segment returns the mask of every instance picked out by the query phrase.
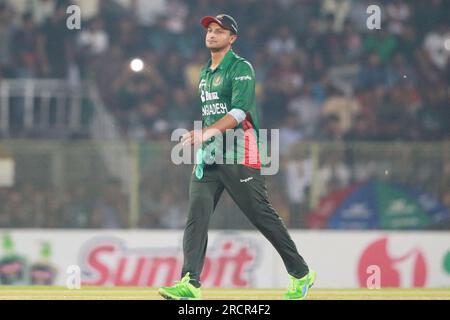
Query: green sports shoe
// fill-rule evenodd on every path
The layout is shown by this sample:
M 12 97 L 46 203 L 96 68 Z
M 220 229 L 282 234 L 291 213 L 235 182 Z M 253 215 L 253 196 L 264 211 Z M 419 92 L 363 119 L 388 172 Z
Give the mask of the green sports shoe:
M 287 293 L 284 295 L 284 299 L 291 300 L 301 300 L 305 299 L 309 290 L 313 285 L 315 281 L 316 277 L 316 271 L 310 270 L 307 275 L 306 275 L 300 279 L 298 279 L 289 275 L 290 279 L 290 283 L 289 284 Z
M 170 300 L 184 300 L 201 299 L 201 292 L 200 288 L 197 288 L 190 283 L 189 271 L 180 281 L 175 282 L 175 285 L 170 287 L 161 287 L 157 292 L 164 298 Z

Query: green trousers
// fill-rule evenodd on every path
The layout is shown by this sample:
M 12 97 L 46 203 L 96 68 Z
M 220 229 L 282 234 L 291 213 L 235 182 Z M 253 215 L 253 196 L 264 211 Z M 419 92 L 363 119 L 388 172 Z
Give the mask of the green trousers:
M 203 267 L 208 241 L 208 230 L 210 219 L 223 191 L 226 190 L 238 206 L 251 222 L 271 243 L 280 255 L 288 273 L 296 278 L 300 278 L 307 274 L 309 270 L 307 264 L 298 252 L 294 242 L 291 238 L 284 223 L 269 202 L 264 176 L 260 175 L 260 170 L 237 164 L 215 164 L 205 166 L 202 179 L 198 179 L 195 174 L 191 175 L 189 191 L 189 212 L 183 238 L 183 245 L 184 261 L 182 271 L 182 277 L 189 271 L 192 285 L 200 287 L 200 275 Z

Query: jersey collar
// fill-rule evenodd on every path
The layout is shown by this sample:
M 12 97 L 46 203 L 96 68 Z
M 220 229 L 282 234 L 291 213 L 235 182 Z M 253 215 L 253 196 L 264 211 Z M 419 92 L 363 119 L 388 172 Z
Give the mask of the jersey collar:
M 234 56 L 234 53 L 232 49 L 230 48 L 218 66 L 214 71 L 211 71 L 210 67 L 211 65 L 211 58 L 209 59 L 207 67 L 207 71 L 211 72 L 215 72 L 218 70 L 223 70 L 227 68 L 227 67 L 231 62 Z

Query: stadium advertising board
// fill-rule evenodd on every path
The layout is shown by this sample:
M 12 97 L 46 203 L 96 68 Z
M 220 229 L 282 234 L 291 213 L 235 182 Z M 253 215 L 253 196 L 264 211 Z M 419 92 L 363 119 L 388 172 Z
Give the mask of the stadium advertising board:
M 179 231 L 145 230 L 122 231 L 88 230 L 0 230 L 3 243 L 0 253 L 0 283 L 21 285 L 36 284 L 66 285 L 69 275 L 67 271 L 72 266 L 79 266 L 81 285 L 154 287 L 171 284 L 179 278 L 182 265 L 182 235 Z M 323 288 L 430 287 L 444 287 L 450 285 L 450 235 L 444 233 L 422 232 L 394 232 L 292 231 L 292 236 L 301 253 L 308 257 L 308 263 L 319 273 L 315 287 Z M 269 242 L 256 232 L 234 232 L 210 231 L 208 249 L 201 279 L 204 287 L 241 288 L 284 288 L 288 282 L 282 261 Z

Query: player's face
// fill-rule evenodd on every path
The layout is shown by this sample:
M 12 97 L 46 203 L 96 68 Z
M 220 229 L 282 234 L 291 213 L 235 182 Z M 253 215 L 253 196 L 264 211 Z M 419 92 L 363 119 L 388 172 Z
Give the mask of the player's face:
M 236 36 L 228 30 L 223 28 L 218 24 L 213 22 L 208 25 L 205 41 L 207 48 L 213 51 L 220 51 L 232 44 L 236 40 Z

